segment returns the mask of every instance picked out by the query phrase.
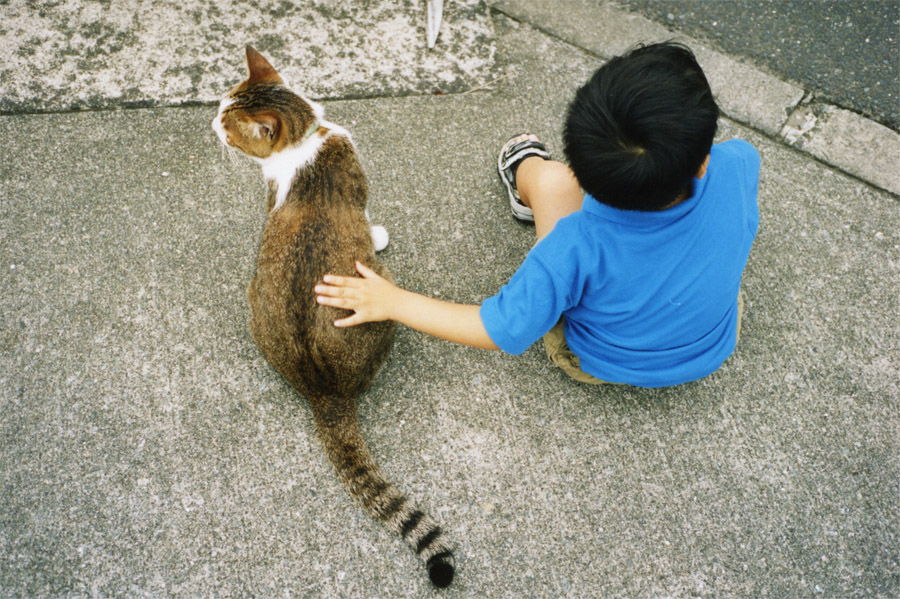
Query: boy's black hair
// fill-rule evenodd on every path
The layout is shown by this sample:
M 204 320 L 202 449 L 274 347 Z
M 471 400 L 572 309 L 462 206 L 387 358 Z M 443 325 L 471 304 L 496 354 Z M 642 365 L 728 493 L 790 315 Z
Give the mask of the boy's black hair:
M 565 154 L 577 179 L 584 190 L 602 203 L 622 209 L 647 211 L 658 210 L 672 203 L 680 193 L 693 193 L 693 180 L 710 150 L 717 127 L 719 111 L 706 78 L 690 49 L 680 43 L 664 42 L 638 47 L 622 56 L 616 57 L 598 69 L 587 83 L 579 89 L 569 107 L 564 130 Z

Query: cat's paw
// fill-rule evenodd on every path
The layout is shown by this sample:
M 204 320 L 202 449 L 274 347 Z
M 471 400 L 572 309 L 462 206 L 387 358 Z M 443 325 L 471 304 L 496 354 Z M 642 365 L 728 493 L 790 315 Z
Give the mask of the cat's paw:
M 371 235 L 375 250 L 377 253 L 383 250 L 389 245 L 389 234 L 383 226 L 376 225 L 371 227 Z

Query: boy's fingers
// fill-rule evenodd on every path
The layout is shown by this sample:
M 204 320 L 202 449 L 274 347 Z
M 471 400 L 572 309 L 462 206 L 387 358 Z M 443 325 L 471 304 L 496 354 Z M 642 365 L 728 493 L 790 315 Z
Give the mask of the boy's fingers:
M 366 278 L 378 277 L 377 273 L 376 273 L 371 269 L 366 266 L 359 261 L 356 261 L 356 268 L 358 272 Z
M 327 274 L 323 276 L 322 281 L 335 286 L 344 287 L 359 287 L 362 280 L 358 277 L 347 277 Z
M 337 327 L 347 327 L 362 323 L 362 321 L 356 313 L 351 316 L 343 319 L 336 320 L 333 324 Z
M 318 304 L 324 305 L 346 309 L 351 309 L 348 304 L 350 303 L 347 299 L 338 297 L 332 297 L 324 295 L 318 295 L 316 299 Z
M 320 284 L 314 288 L 315 293 L 327 296 L 334 297 L 349 297 L 346 288 L 337 286 L 322 285 Z
M 323 276 L 323 282 L 334 285 L 346 285 L 345 277 L 342 277 L 334 275 L 327 274 Z

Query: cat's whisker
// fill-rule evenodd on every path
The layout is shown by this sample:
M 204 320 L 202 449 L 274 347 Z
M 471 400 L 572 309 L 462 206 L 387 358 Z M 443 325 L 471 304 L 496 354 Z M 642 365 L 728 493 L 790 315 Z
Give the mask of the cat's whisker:
M 226 159 L 233 165 L 237 164 L 240 160 L 240 156 L 237 150 L 230 146 L 222 144 L 222 156 L 223 160 Z

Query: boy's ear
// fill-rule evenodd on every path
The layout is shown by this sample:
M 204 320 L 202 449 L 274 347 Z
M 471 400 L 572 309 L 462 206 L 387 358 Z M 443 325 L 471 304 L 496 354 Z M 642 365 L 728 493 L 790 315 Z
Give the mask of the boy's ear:
M 265 58 L 251 46 L 248 44 L 246 47 L 246 58 L 249 75 L 247 80 L 251 84 L 267 83 L 276 84 L 283 84 L 283 80 L 277 72 Z
M 707 154 L 705 159 L 701 165 L 695 176 L 698 180 L 703 178 L 706 173 L 710 159 L 710 154 Z

